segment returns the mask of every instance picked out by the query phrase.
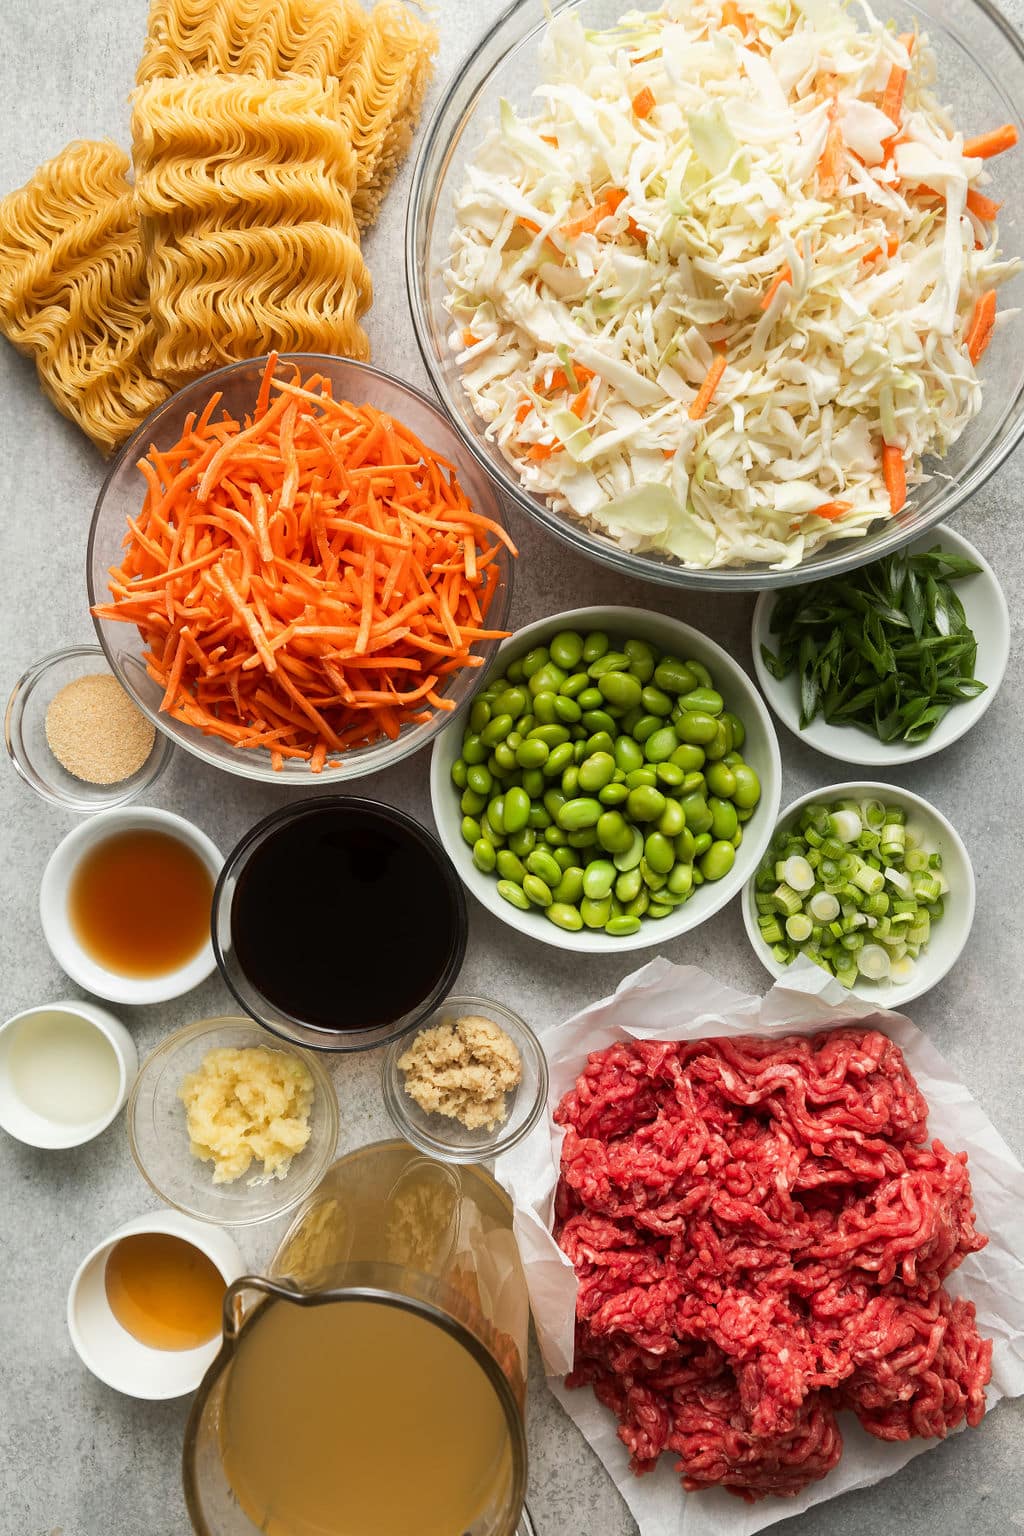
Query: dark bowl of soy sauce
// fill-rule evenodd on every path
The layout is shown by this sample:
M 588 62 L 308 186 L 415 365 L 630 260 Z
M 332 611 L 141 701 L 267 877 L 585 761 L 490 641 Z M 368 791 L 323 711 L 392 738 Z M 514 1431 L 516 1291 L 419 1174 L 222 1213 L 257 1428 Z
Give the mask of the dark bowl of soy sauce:
M 456 869 L 436 838 L 406 814 L 384 804 L 353 796 L 325 796 L 296 802 L 262 820 L 243 837 L 227 859 L 215 889 L 212 912 L 212 940 L 218 966 L 239 1005 L 260 1024 L 293 1043 L 326 1051 L 356 1051 L 383 1045 L 418 1025 L 449 993 L 463 962 L 468 936 L 466 901 Z

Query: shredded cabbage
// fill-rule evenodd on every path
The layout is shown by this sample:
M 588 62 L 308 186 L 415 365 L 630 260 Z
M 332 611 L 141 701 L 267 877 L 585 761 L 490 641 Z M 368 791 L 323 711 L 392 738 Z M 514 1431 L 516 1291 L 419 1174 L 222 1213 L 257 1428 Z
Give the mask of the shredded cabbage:
M 923 456 L 943 456 L 981 407 L 981 383 L 965 342 L 975 303 L 1020 267 L 999 254 L 997 228 L 970 211 L 967 194 L 988 184 L 984 161 L 963 154 L 963 140 L 932 93 L 936 62 L 925 35 L 901 39 L 859 2 L 857 19 L 835 0 L 745 0 L 737 23 L 723 19 L 721 0 L 670 0 L 656 13 L 630 12 L 608 31 L 587 31 L 574 11 L 560 14 L 545 32 L 535 113 L 522 117 L 507 101 L 470 165 L 457 204 L 446 285 L 457 360 L 472 405 L 527 489 L 626 548 L 658 552 L 698 568 L 756 561 L 785 569 L 828 540 L 860 534 L 892 509 L 882 470 L 882 444 L 900 447 L 910 485 L 924 481 Z M 704 414 L 690 419 L 699 389 L 722 350 L 727 364 Z M 892 70 L 908 71 L 899 123 L 882 111 Z

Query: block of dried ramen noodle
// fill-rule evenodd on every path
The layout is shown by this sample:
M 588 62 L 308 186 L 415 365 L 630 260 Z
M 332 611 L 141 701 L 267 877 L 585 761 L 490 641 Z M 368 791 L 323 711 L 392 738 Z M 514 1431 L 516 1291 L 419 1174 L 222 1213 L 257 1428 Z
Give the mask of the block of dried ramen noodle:
M 324 80 L 345 73 L 362 45 L 368 20 L 357 0 L 151 0 L 143 54 L 136 76 L 138 84 L 188 73 L 254 74 L 268 79 L 296 74 Z
M 355 179 L 354 161 L 337 111 L 337 86 L 298 76 L 279 81 L 208 73 L 153 80 L 136 91 L 132 118 L 137 207 L 145 252 L 156 341 L 152 358 L 155 373 L 173 384 L 223 363 L 271 351 L 321 351 L 365 360 L 370 350 L 359 320 L 372 300 L 371 280 L 360 253 L 349 190 Z
M 149 352 L 152 341 L 144 258 L 135 215 L 127 155 L 111 141 L 75 141 L 42 166 L 27 184 L 0 201 L 0 330 L 19 351 L 34 361 L 43 392 L 107 454 L 119 446 L 166 397 L 168 388 L 150 375 Z

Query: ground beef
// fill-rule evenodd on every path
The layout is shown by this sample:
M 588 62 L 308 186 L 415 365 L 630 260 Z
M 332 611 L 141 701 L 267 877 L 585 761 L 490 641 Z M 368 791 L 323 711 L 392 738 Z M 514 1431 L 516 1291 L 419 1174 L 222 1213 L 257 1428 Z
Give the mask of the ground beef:
M 836 1411 L 850 1408 L 870 1433 L 888 1440 L 943 1436 L 960 1424 L 981 1421 L 992 1346 L 978 1336 L 973 1304 L 947 1295 L 942 1280 L 987 1240 L 976 1232 L 966 1157 L 927 1139 L 927 1106 L 897 1046 L 876 1030 L 844 1028 L 813 1036 L 623 1043 L 594 1054 L 554 1116 L 565 1129 L 556 1202 L 556 1237 L 579 1279 L 575 1363 L 567 1385 L 589 1386 L 617 1418 L 636 1473 L 652 1470 L 663 1452 L 673 1452 L 686 1490 L 721 1486 L 746 1499 L 795 1494 L 835 1466 L 843 1449 Z

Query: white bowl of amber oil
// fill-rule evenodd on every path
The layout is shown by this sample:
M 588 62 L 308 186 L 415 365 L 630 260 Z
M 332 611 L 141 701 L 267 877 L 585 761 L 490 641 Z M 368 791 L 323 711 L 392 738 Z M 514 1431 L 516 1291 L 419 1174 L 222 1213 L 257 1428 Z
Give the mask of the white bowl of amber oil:
M 245 1271 L 239 1248 L 226 1233 L 175 1211 L 165 1211 L 135 1218 L 93 1249 L 80 1264 L 69 1290 L 67 1318 L 71 1340 L 81 1360 L 98 1379 L 123 1394 L 146 1400 L 170 1399 L 194 1392 L 220 1349 L 224 1298 L 228 1286 Z

